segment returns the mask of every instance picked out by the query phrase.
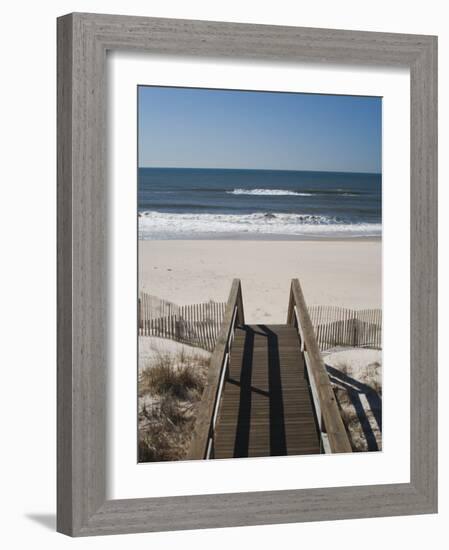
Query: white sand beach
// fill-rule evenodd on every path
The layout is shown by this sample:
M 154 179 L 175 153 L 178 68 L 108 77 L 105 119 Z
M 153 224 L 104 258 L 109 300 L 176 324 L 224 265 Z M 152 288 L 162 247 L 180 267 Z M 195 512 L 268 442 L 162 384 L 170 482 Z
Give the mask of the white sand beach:
M 308 305 L 333 305 L 358 309 L 381 307 L 382 247 L 380 239 L 348 239 L 344 240 L 303 240 L 280 241 L 242 240 L 139 240 L 139 286 L 141 290 L 181 305 L 211 300 L 226 301 L 232 280 L 236 277 L 241 279 L 246 321 L 250 323 L 284 323 L 286 319 L 290 282 L 292 278 L 299 278 Z

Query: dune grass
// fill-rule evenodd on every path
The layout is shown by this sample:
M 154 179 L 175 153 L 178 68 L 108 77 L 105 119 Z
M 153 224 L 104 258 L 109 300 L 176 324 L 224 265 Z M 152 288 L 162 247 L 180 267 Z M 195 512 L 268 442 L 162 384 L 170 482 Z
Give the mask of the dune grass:
M 196 417 L 196 406 L 200 400 L 206 381 L 209 358 L 195 353 L 187 354 L 184 350 L 176 354 L 170 353 L 157 354 L 152 363 L 141 371 L 139 379 L 139 462 L 178 460 L 184 458 L 187 452 Z
M 154 365 L 142 371 L 139 386 L 139 393 L 149 393 L 153 395 L 157 394 L 161 395 L 170 394 L 179 399 L 187 399 L 191 392 L 201 392 L 203 388 L 203 379 L 201 368 L 207 364 L 205 359 L 198 355 L 191 356 L 182 352 L 174 356 L 168 353 L 159 355 Z

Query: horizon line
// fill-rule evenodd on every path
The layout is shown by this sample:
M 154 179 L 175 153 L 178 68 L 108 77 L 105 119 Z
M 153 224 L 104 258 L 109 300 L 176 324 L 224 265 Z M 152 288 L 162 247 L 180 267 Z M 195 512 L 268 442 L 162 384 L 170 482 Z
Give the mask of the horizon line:
M 197 167 L 189 166 L 178 167 L 168 166 L 138 166 L 138 169 L 142 168 L 153 169 L 163 169 L 196 170 L 236 170 L 259 171 L 274 171 L 297 172 L 315 172 L 336 173 L 359 174 L 382 175 L 382 172 L 372 171 L 341 170 L 337 170 L 297 169 L 268 168 L 245 168 L 215 167 Z

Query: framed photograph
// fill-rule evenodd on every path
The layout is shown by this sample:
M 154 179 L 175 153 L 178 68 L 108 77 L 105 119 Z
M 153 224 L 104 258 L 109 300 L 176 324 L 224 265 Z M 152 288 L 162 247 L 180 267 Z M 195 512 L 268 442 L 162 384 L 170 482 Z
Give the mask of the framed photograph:
M 437 38 L 426 36 L 74 13 L 58 20 L 58 531 L 76 536 L 432 513 L 437 507 Z

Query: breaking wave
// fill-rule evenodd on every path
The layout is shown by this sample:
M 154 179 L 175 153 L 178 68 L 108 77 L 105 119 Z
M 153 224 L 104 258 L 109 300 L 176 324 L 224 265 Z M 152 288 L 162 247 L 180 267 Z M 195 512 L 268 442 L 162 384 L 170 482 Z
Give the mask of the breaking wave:
M 227 191 L 226 194 L 243 195 L 256 195 L 279 196 L 286 196 L 290 195 L 301 196 L 312 196 L 312 193 L 301 192 L 297 192 L 289 190 L 277 189 L 244 189 L 238 188 L 231 191 Z
M 165 213 L 153 211 L 139 212 L 139 238 L 145 240 L 163 238 L 186 238 L 205 235 L 218 235 L 240 234 L 248 236 L 266 235 L 318 237 L 335 236 L 351 237 L 364 236 L 381 236 L 381 223 L 351 223 L 347 220 L 336 217 L 322 215 L 283 213 L 220 214 L 202 213 Z

